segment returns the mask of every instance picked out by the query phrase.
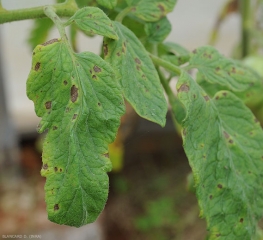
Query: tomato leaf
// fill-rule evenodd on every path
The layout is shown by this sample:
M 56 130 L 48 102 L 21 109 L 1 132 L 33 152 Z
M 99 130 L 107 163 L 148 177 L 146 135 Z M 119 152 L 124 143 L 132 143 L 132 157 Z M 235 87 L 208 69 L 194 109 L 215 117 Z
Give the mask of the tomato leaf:
M 251 112 L 240 99 L 230 92 L 226 91 L 219 92 L 211 99 L 204 91 L 187 73 L 183 72 L 177 84 L 178 97 L 185 107 L 187 114 L 182 126 L 184 148 L 193 171 L 198 200 L 201 210 L 201 216 L 205 217 L 207 221 L 210 239 L 226 239 L 237 240 L 242 239 L 247 240 L 254 239 L 258 220 L 262 217 L 263 203 L 263 193 L 262 189 L 263 181 L 263 132 L 259 124 Z
M 120 23 L 116 22 L 115 21 L 116 31 L 119 37 L 119 41 L 108 39 L 104 39 L 104 54 L 105 60 L 109 62 L 119 74 L 118 78 L 120 82 L 124 96 L 140 116 L 144 118 L 157 123 L 163 126 L 165 125 L 167 109 L 167 104 L 163 93 L 163 89 L 156 70 L 147 52 L 144 47 L 135 35 L 127 28 Z
M 114 30 L 112 22 L 103 11 L 96 7 L 84 7 L 76 12 L 65 24 L 66 25 L 70 25 L 71 23 L 75 23 L 81 30 L 88 34 L 94 35 L 95 34 L 101 35 L 107 37 L 114 39 L 118 39 L 118 37 Z
M 97 0 L 98 4 L 100 4 L 100 5 L 109 9 L 114 9 L 114 8 L 117 4 L 118 1 L 116 0 Z
M 39 128 L 39 132 L 48 131 L 43 148 L 43 165 L 41 174 L 47 178 L 45 187 L 48 216 L 51 221 L 62 224 L 78 227 L 94 221 L 103 209 L 108 196 L 108 177 L 106 173 L 111 170 L 111 165 L 108 152 L 108 144 L 113 142 L 120 123 L 120 118 L 124 111 L 124 103 L 118 84 L 115 80 L 113 70 L 105 61 L 95 54 L 88 52 L 77 54 L 73 53 L 65 40 L 54 39 L 44 44 L 37 46 L 33 53 L 32 68 L 27 83 L 27 96 L 34 101 L 36 114 L 42 118 Z

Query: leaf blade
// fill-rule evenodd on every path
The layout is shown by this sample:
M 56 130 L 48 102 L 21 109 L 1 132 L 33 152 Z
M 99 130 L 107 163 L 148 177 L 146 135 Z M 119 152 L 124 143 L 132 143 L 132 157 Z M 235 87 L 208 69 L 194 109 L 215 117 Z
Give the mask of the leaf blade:
M 120 121 L 120 117 L 124 111 L 124 104 L 120 91 L 114 82 L 112 69 L 108 64 L 95 54 L 86 52 L 78 54 L 71 52 L 63 41 L 56 39 L 44 45 L 39 45 L 34 49 L 32 67 L 27 83 L 27 96 L 34 101 L 37 115 L 41 117 L 40 132 L 49 129 L 43 148 L 43 165 L 41 174 L 47 178 L 45 187 L 48 216 L 51 221 L 61 224 L 79 227 L 95 220 L 103 209 L 107 199 L 108 189 L 108 177 L 106 172 L 111 170 L 111 165 L 108 154 L 108 144 L 114 140 Z
M 165 125 L 167 109 L 167 105 L 159 78 L 155 68 L 151 60 L 143 46 L 134 34 L 127 28 L 120 23 L 116 22 L 115 21 L 116 31 L 119 37 L 118 41 L 108 39 L 104 39 L 104 54 L 105 60 L 111 64 L 119 74 L 118 78 L 120 82 L 124 96 L 140 116 L 144 118 L 157 123 L 163 126 Z
M 210 99 L 207 95 L 191 78 L 188 74 L 184 73 L 179 80 L 177 87 L 178 92 L 178 96 L 186 108 L 187 112 L 187 116 L 183 124 L 183 134 L 184 148 L 187 155 L 194 174 L 197 194 L 202 216 L 206 218 L 210 234 L 209 239 L 253 239 L 256 231 L 257 221 L 262 217 L 263 201 L 263 194 L 261 189 L 262 183 L 262 176 L 261 172 L 263 168 L 262 158 L 263 154 L 263 133 L 259 123 L 256 123 L 253 115 L 247 107 L 233 94 L 226 91 L 222 91 L 216 94 L 214 98 Z

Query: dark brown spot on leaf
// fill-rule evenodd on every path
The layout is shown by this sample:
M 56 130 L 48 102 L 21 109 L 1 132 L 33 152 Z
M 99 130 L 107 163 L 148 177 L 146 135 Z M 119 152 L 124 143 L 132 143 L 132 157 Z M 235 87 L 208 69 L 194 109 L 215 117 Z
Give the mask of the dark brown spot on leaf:
M 117 56 L 120 56 L 120 52 L 117 52 Z
M 146 78 L 146 77 L 143 73 L 142 78 Z
M 186 84 L 182 84 L 178 90 L 178 92 L 188 92 L 189 90 L 189 86 Z
M 219 233 L 215 235 L 217 236 L 215 237 L 220 237 L 222 235 Z
M 221 189 L 224 187 L 220 184 L 218 184 L 217 187 Z
M 51 44 L 55 42 L 58 42 L 58 39 L 54 38 L 56 39 L 52 39 L 42 44 L 44 46 L 50 45 Z
M 65 79 L 63 82 L 64 85 L 67 85 L 68 83 Z
M 95 65 L 93 68 L 95 72 L 101 72 L 101 68 L 99 68 L 99 67 Z
M 74 114 L 72 118 L 73 120 L 77 118 L 78 114 Z
M 218 67 L 217 66 L 216 71 L 219 71 L 220 69 L 220 67 Z
M 73 103 L 77 100 L 78 96 L 78 89 L 74 84 L 71 88 L 71 100 Z
M 108 52 L 108 45 L 106 44 L 103 45 L 104 56 L 107 56 Z
M 101 106 L 101 104 L 102 103 L 98 102 L 98 106 Z
M 135 62 L 138 64 L 141 64 L 141 61 L 137 58 L 135 58 Z
M 93 79 L 97 79 L 97 76 L 96 75 L 92 75 L 92 76 Z
M 223 133 L 225 138 L 228 139 L 230 136 L 225 130 Z
M 33 55 L 35 55 L 35 52 L 33 52 Z
M 232 144 L 233 142 L 232 138 L 231 140 L 230 138 L 229 143 Z
M 106 153 L 102 155 L 105 156 L 103 157 L 109 158 L 109 153 Z
M 219 96 L 215 96 L 217 97 L 214 99 L 218 100 L 219 98 Z
M 196 54 L 197 52 L 196 48 L 195 50 L 194 48 L 193 53 Z
M 45 107 L 46 109 L 50 109 L 52 105 L 52 103 L 53 102 L 49 101 L 45 103 Z
M 57 172 L 58 168 L 56 167 L 54 167 L 55 172 Z
M 223 96 L 227 96 L 227 92 L 223 92 Z
M 160 25 L 157 24 L 156 27 L 157 31 L 158 30 L 160 29 Z
M 56 204 L 54 206 L 54 211 L 55 211 L 59 210 L 59 206 L 60 205 Z
M 42 169 L 47 170 L 48 168 L 48 164 L 43 164 Z
M 38 71 L 40 67 L 41 63 L 39 62 L 37 62 L 34 69 L 36 70 L 34 71 Z
M 53 130 L 57 130 L 59 128 L 57 126 L 53 126 Z
M 211 199 L 214 197 L 211 195 L 208 197 Z
M 205 101 L 209 101 L 209 97 L 207 95 L 205 96 L 204 97 Z
M 244 219 L 242 218 L 240 218 L 240 223 L 243 223 Z
M 163 6 L 164 5 L 158 4 L 157 8 L 158 7 L 162 13 L 163 12 L 165 11 L 165 10 Z
M 62 169 L 60 167 L 59 171 L 62 172 Z
M 139 72 L 140 71 L 140 67 L 138 66 L 136 66 L 136 68 Z

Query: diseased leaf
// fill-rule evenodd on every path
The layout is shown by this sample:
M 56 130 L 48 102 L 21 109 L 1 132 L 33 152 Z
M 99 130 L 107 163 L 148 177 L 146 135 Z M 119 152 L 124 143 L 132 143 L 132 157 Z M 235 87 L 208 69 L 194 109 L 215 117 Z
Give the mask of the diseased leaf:
M 262 217 L 263 203 L 263 193 L 262 189 L 263 181 L 263 133 L 261 127 L 251 112 L 243 103 L 240 99 L 230 92 L 226 91 L 218 92 L 211 100 L 208 96 L 187 73 L 183 72 L 182 76 L 179 79 L 177 86 L 178 96 L 186 108 L 187 115 L 183 123 L 183 131 L 182 131 L 184 147 L 187 156 L 193 171 L 198 200 L 201 210 L 201 215 L 206 218 L 209 232 L 209 239 L 230 240 L 249 240 L 254 239 L 258 220 Z
M 51 221 L 62 224 L 78 227 L 94 221 L 103 209 L 108 196 L 108 177 L 106 173 L 111 170 L 111 165 L 108 152 L 108 144 L 113 142 L 120 123 L 120 118 L 124 111 L 124 104 L 121 92 L 115 79 L 113 71 L 109 64 L 93 53 L 85 52 L 78 54 L 73 53 L 64 40 L 53 39 L 45 44 L 37 46 L 33 53 L 32 68 L 27 83 L 27 96 L 34 101 L 36 114 L 42 118 L 39 128 L 39 132 L 48 131 L 43 148 L 43 165 L 41 174 L 47 178 L 45 187 L 48 216 Z
M 114 30 L 112 23 L 112 22 L 106 15 L 103 11 L 96 7 L 84 7 L 76 12 L 67 22 L 66 25 L 70 25 L 71 23 L 75 23 L 80 29 L 88 34 L 92 35 L 97 34 L 114 39 L 118 39 L 118 37 Z
M 28 42 L 33 50 L 35 46 L 40 43 L 44 43 L 47 39 L 49 31 L 50 31 L 54 24 L 53 23 L 49 18 L 44 18 L 42 19 L 38 19 L 34 20 L 34 24 L 29 36 L 28 41 Z
M 152 23 L 146 23 L 145 26 L 145 31 L 148 37 L 147 36 L 147 41 L 151 43 L 159 43 L 164 41 L 171 31 L 172 28 L 170 23 L 168 19 L 165 17 L 163 17 L 163 18 L 156 22 Z
M 118 0 L 97 0 L 98 4 L 100 4 L 100 5 L 109 9 L 113 9 L 117 4 Z
M 133 8 L 131 12 L 133 14 L 137 17 L 145 21 L 149 22 L 153 22 L 157 21 L 165 16 L 170 12 L 172 12 L 177 0 L 136 0 L 130 1 L 132 0 L 126 0 L 126 1 L 129 6 L 133 6 Z
M 124 96 L 140 116 L 144 118 L 157 123 L 163 126 L 165 125 L 167 109 L 167 105 L 159 78 L 155 68 L 149 56 L 141 43 L 133 33 L 119 22 L 114 22 L 119 39 L 118 41 L 107 39 L 104 40 L 104 54 L 105 60 L 109 62 L 119 74 L 118 78 L 120 82 Z
M 250 99 L 258 93 L 263 91 L 263 82 L 259 75 L 254 71 L 248 67 L 236 61 L 226 58 L 220 54 L 217 50 L 210 46 L 202 47 L 195 50 L 192 55 L 189 62 L 191 68 L 198 68 L 197 79 L 198 83 L 212 96 L 219 90 L 227 90 L 231 91 L 246 102 L 250 101 Z

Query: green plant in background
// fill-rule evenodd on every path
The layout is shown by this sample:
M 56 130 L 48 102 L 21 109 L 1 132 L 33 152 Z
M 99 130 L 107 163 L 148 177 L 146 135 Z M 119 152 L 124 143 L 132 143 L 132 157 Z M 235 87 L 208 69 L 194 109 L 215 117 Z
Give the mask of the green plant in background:
M 30 38 L 31 44 L 38 44 L 44 41 L 54 23 L 59 32 L 60 38 L 50 40 L 35 47 L 33 54 L 32 66 L 27 83 L 27 96 L 34 101 L 36 114 L 42 118 L 39 127 L 39 133 L 48 130 L 43 149 L 43 165 L 41 174 L 47 178 L 45 188 L 48 217 L 53 222 L 79 227 L 95 220 L 103 209 L 108 195 L 108 179 L 107 172 L 111 170 L 111 163 L 109 158 L 108 145 L 114 141 L 120 122 L 121 117 L 125 111 L 124 99 L 126 99 L 141 117 L 164 126 L 168 107 L 163 91 L 167 94 L 175 122 L 182 128 L 183 145 L 193 171 L 195 189 L 201 211 L 201 216 L 207 219 L 208 239 L 255 239 L 257 235 L 257 222 L 262 218 L 263 208 L 263 132 L 259 123 L 245 103 L 252 107 L 262 101 L 263 81 L 259 74 L 239 61 L 225 58 L 212 47 L 201 47 L 190 52 L 177 44 L 163 42 L 172 28 L 166 16 L 176 4 L 176 0 L 135 0 L 117 1 L 68 0 L 64 2 L 49 6 L 9 11 L 0 6 L 0 23 L 26 19 L 49 17 L 47 19 L 36 19 L 35 28 Z M 77 53 L 76 32 L 82 30 L 87 36 L 100 35 L 104 37 L 101 57 L 89 52 Z M 175 75 L 178 79 L 176 96 L 170 87 L 169 82 Z M 189 74 L 193 68 L 198 70 L 196 75 Z M 70 28 L 69 38 L 65 31 L 66 26 Z M 155 227 L 159 222 L 154 218 L 152 223 Z M 150 206 L 148 212 L 155 215 Z M 69 17 L 62 21 L 60 17 Z M 138 220 L 140 225 L 144 218 Z

